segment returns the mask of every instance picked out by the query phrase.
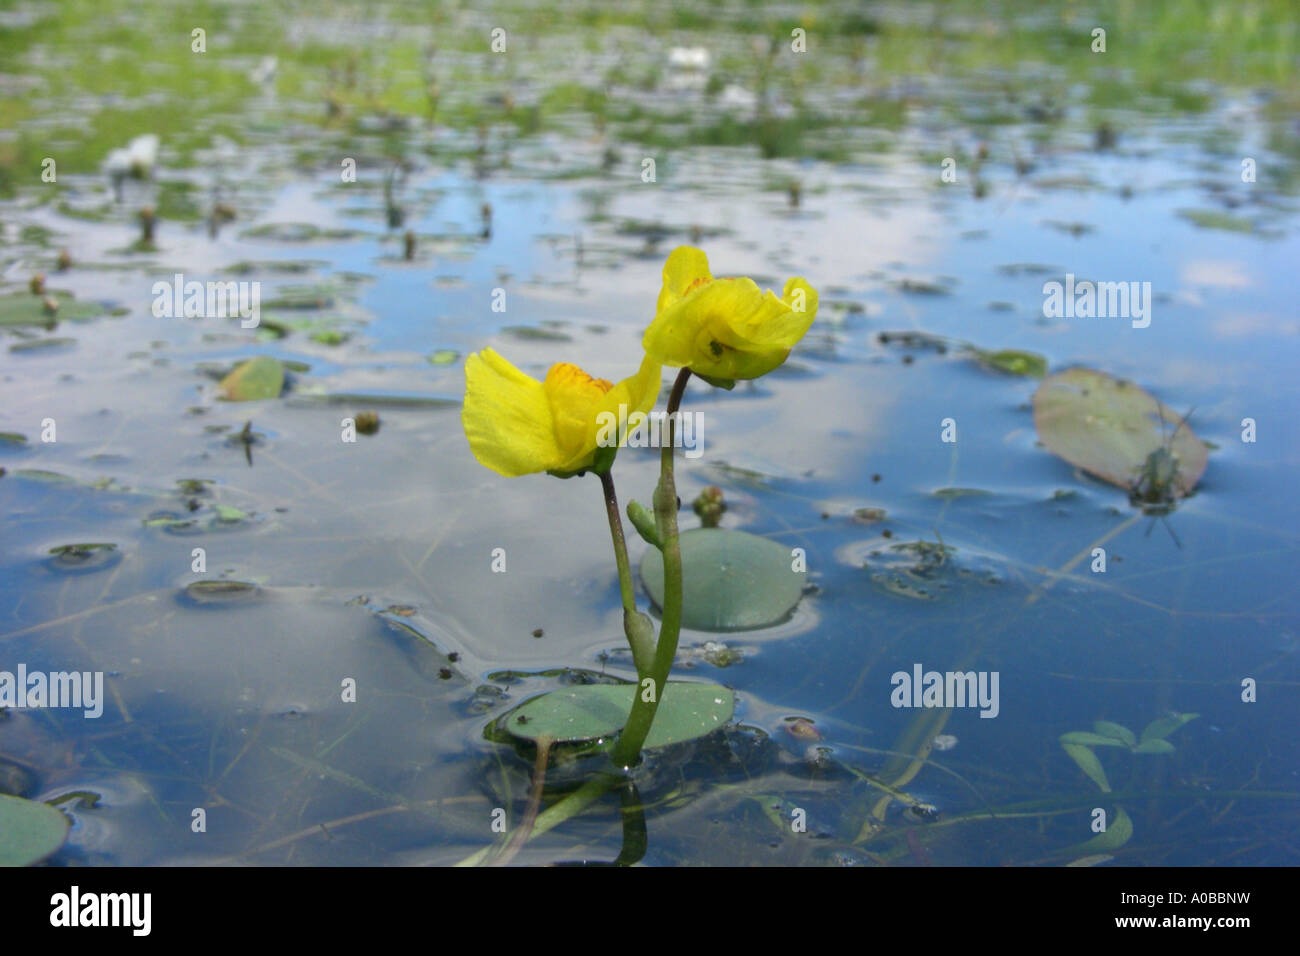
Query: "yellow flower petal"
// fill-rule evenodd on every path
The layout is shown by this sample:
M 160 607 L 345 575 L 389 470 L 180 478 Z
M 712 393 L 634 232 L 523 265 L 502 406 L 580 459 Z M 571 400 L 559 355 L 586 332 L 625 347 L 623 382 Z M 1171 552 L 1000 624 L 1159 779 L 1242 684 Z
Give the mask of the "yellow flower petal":
M 551 367 L 543 383 L 527 375 L 489 348 L 466 360 L 467 389 L 461 418 L 473 454 L 481 464 L 507 477 L 544 471 L 573 472 L 593 466 L 599 447 L 601 411 L 611 412 L 617 422 L 621 404 L 624 418 L 633 411 L 647 412 L 656 402 L 661 380 L 661 366 L 646 356 L 637 374 L 617 384 L 594 378 L 573 364 L 559 363 Z M 626 435 L 616 431 L 612 437 L 621 444 Z
M 663 285 L 656 307 L 656 312 L 660 312 L 682 298 L 692 289 L 712 279 L 705 252 L 693 247 L 684 246 L 676 248 L 669 256 L 663 270 Z
M 594 378 L 576 366 L 568 363 L 558 363 L 549 370 L 544 383 L 544 388 L 553 418 L 553 428 L 556 442 L 565 461 L 583 456 L 593 450 L 594 445 L 588 445 L 588 438 L 596 408 L 613 386 L 609 381 Z
M 600 446 L 602 438 L 607 436 L 621 446 L 626 440 L 626 420 L 635 412 L 647 413 L 655 406 L 662 382 L 662 366 L 646 355 L 637 374 L 620 382 L 609 391 L 597 405 L 588 436 L 588 441 L 592 447 Z M 618 432 L 602 427 L 612 420 L 607 416 L 613 416 L 612 421 L 617 424 Z
M 493 350 L 488 349 L 479 354 L 470 354 L 465 363 L 467 387 L 462 413 L 462 423 L 472 451 L 481 464 L 505 476 L 516 476 L 544 470 L 561 461 L 563 457 L 555 438 L 549 401 L 542 383 L 522 372 Z
M 659 297 L 658 312 L 642 339 L 647 354 L 664 365 L 690 368 L 698 374 L 721 379 L 750 379 L 762 376 L 784 362 L 793 346 L 805 335 L 814 320 L 818 302 L 817 292 L 802 278 L 793 278 L 786 282 L 781 299 L 771 291 L 763 292 L 750 278 L 711 278 L 703 252 L 683 246 L 670 255 L 664 269 L 664 285 Z

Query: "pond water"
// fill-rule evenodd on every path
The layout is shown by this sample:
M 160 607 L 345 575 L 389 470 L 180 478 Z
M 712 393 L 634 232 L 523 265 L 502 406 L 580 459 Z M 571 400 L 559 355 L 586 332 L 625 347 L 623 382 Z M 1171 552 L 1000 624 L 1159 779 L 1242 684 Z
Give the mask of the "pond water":
M 806 551 L 810 587 L 789 618 L 759 631 L 684 631 L 675 675 L 724 683 L 738 696 L 732 725 L 699 741 L 649 753 L 634 773 L 649 836 L 638 855 L 647 864 L 1294 864 L 1300 849 L 1300 596 L 1296 589 L 1300 134 L 1296 10 L 1286 3 L 1069 5 L 1062 14 L 1031 4 L 725 5 L 695 12 L 652 4 L 507 4 L 490 15 L 473 4 L 132 4 L 117 11 L 82 0 L 0 11 L 0 304 L 42 273 L 55 313 L 0 306 L 0 670 L 103 672 L 103 713 L 13 708 L 0 714 L 0 790 L 59 805 L 74 825 L 54 864 L 445 864 L 494 842 L 494 809 L 517 822 L 527 805 L 533 756 L 485 738 L 485 728 L 526 699 L 564 685 L 633 677 L 597 480 L 497 477 L 473 460 L 459 420 L 466 354 L 490 346 L 536 377 L 561 360 L 614 380 L 634 372 L 668 252 L 684 243 L 705 249 L 715 270 L 775 287 L 800 274 L 821 292 L 817 321 L 781 370 L 727 393 L 693 381 L 685 407 L 704 413 L 703 455 L 677 464 L 683 529 L 698 524 L 688 504 L 714 484 L 728 503 L 722 523 Z M 1186 421 L 1212 449 L 1195 493 L 1155 516 L 1039 445 L 1031 404 L 1039 380 L 990 367 L 966 347 L 1039 354 L 1052 372 L 1080 365 L 1136 382 Z M 1150 284 L 1149 325 L 1127 318 L 1045 318 L 1043 284 L 1069 276 Z M 615 859 L 625 844 L 616 794 L 524 846 L 516 862 Z M 894 707 L 892 676 L 915 668 L 998 674 L 998 712 Z M 259 282 L 261 323 L 155 314 L 156 286 L 174 278 Z M 1103 793 L 1059 741 L 1105 720 L 1137 731 L 1170 714 L 1198 715 L 1167 737 L 1172 753 L 1095 746 L 1112 793 Z M 264 354 L 287 363 L 279 399 L 228 403 L 216 386 L 236 362 Z M 621 497 L 648 501 L 659 470 L 654 450 L 627 448 L 615 468 Z M 102 168 L 111 151 L 151 133 L 161 142 L 151 173 L 114 178 Z M 573 754 L 549 768 L 547 801 L 591 774 L 594 760 Z M 380 430 L 343 442 L 343 418 L 376 411 Z M 1091 845 L 1096 807 L 1132 834 Z M 143 208 L 155 215 L 153 243 L 140 243 Z

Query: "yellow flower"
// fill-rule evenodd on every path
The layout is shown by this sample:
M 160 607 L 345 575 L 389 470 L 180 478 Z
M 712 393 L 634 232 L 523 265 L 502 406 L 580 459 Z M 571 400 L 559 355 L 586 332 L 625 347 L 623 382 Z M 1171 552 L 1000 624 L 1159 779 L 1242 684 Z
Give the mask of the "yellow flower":
M 546 471 L 566 475 L 604 464 L 626 438 L 625 426 L 611 432 L 606 423 L 625 423 L 632 412 L 646 413 L 655 405 L 661 382 L 661 365 L 646 357 L 637 374 L 616 384 L 594 378 L 573 364 L 559 363 L 552 366 L 542 382 L 526 374 L 489 348 L 469 356 L 466 362 L 467 388 L 462 411 L 462 421 L 472 452 L 480 463 L 506 477 Z
M 787 280 L 780 299 L 771 291 L 764 292 L 749 278 L 712 278 L 704 252 L 684 245 L 671 252 L 663 271 L 663 287 L 657 303 L 657 315 L 643 337 L 643 347 L 649 355 L 663 365 L 688 368 L 711 380 L 755 379 L 782 364 L 813 322 L 818 304 L 818 294 L 802 277 Z

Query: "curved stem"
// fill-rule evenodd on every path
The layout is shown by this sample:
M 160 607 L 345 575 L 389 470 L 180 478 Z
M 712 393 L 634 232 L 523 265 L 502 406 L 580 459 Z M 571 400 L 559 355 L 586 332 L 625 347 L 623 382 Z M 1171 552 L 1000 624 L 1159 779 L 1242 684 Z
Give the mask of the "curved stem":
M 654 638 L 653 627 L 648 617 L 637 610 L 634 587 L 623 527 L 613 480 L 611 472 L 604 472 L 600 476 L 618 571 L 623 609 L 624 632 L 632 653 L 638 679 L 644 679 L 650 677 L 654 656 Z
M 499 856 L 492 861 L 493 866 L 504 866 L 511 862 L 529 839 L 533 831 L 540 807 L 549 755 L 554 739 L 548 735 L 543 734 L 536 741 L 536 752 L 533 780 L 526 811 L 522 821 Z
M 600 478 L 605 501 L 618 572 L 622 602 L 625 612 L 636 612 L 634 589 L 624 532 L 614 484 L 611 471 L 600 474 Z
M 676 653 L 681 624 L 682 598 L 682 570 L 677 521 L 678 504 L 674 476 L 674 450 L 676 417 L 691 372 L 689 368 L 682 368 L 674 384 L 667 405 L 667 440 L 661 450 L 661 477 L 654 496 L 654 509 L 661 543 L 664 571 L 664 597 L 660 632 L 649 679 L 651 683 L 648 701 L 644 679 L 634 695 L 632 709 L 612 755 L 617 766 L 626 768 L 635 763 L 652 725 L 659 702 L 662 698 Z

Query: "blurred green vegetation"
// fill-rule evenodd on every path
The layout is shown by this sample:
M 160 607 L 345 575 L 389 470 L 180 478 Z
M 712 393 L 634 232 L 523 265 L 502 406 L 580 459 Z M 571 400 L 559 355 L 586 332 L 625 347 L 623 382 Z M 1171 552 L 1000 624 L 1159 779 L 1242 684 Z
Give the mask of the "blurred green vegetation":
M 1025 122 L 1052 124 L 1081 85 L 1085 107 L 1196 113 L 1210 108 L 1219 90 L 1267 87 L 1271 116 L 1293 116 L 1300 104 L 1296 75 L 1300 10 L 1293 0 L 1119 0 L 1107 3 L 1040 4 L 1029 0 L 989 0 L 869 5 L 847 2 L 804 4 L 797 16 L 766 3 L 571 3 L 560 6 L 509 1 L 486 12 L 473 3 L 311 3 L 294 0 L 242 8 L 206 1 L 181 6 L 162 0 L 110 5 L 98 0 L 61 0 L 7 12 L 0 35 L 0 57 L 7 75 L 0 101 L 0 194 L 11 195 L 19 180 L 37 181 L 42 157 L 57 156 L 61 172 L 94 172 L 110 150 L 144 131 L 160 135 L 171 160 L 183 166 L 222 137 L 243 144 L 253 127 L 308 124 L 345 134 L 387 126 L 399 138 L 406 125 L 430 123 L 467 134 L 444 145 L 449 154 L 468 154 L 495 128 L 521 135 L 572 130 L 576 119 L 625 144 L 757 147 L 762 155 L 845 159 L 851 151 L 835 130 L 900 129 L 919 105 L 978 130 Z M 672 46 L 703 47 L 711 52 L 709 65 L 691 77 L 705 104 L 691 116 L 662 94 L 682 78 L 666 56 Z M 733 86 L 756 97 L 757 113 L 737 108 L 726 92 Z M 507 30 L 507 55 L 490 52 L 490 30 L 497 24 Z M 262 83 L 252 75 L 264 57 L 278 61 L 272 78 Z M 807 30 L 807 54 L 790 53 L 791 30 Z M 1091 52 L 1091 30 L 1106 28 L 1106 54 Z M 191 52 L 191 30 L 206 30 L 207 53 Z M 1273 149 L 1300 155 L 1294 128 Z

